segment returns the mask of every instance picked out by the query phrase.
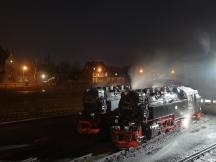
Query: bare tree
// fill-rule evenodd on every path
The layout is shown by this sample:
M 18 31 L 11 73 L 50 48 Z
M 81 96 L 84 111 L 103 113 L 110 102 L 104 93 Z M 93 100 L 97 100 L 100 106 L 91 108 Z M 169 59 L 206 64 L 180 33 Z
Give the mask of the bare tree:
M 0 45 L 0 82 L 2 82 L 4 77 L 5 71 L 5 62 L 9 56 L 10 54 L 9 50 L 7 49 L 3 49 Z

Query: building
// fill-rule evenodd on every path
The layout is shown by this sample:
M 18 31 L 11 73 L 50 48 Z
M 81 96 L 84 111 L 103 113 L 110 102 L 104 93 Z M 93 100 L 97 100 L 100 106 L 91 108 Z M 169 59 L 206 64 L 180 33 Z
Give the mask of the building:
M 83 72 L 86 77 L 87 75 L 88 81 L 94 84 L 124 84 L 129 82 L 128 72 L 128 68 L 126 67 L 114 67 L 105 65 L 105 63 L 101 62 L 94 61 L 90 62 L 87 62 L 84 67 Z

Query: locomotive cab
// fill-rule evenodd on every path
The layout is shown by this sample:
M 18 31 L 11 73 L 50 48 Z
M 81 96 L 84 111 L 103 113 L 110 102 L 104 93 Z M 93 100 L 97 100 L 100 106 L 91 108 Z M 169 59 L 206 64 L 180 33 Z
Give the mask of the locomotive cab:
M 138 93 L 135 91 L 128 91 L 130 92 L 126 92 L 122 93 L 121 98 L 119 105 L 119 116 L 116 120 L 115 124 L 112 128 L 112 133 L 113 141 L 116 146 L 120 148 L 124 148 L 135 147 L 140 143 L 142 142 L 144 137 L 142 136 L 143 132 L 142 127 L 142 122 L 147 120 L 148 118 L 148 109 L 145 95 Z

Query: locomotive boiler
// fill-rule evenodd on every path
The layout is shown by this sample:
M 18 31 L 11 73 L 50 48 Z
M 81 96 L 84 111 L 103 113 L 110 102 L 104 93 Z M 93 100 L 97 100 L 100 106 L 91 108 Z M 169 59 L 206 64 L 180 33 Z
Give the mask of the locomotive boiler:
M 144 141 L 150 139 L 155 136 L 172 130 L 176 127 L 182 125 L 182 123 L 188 123 L 183 120 L 190 120 L 194 118 L 199 119 L 201 116 L 201 106 L 200 102 L 201 98 L 197 91 L 189 87 L 179 86 L 169 86 L 171 87 L 152 88 L 148 88 L 129 91 L 122 93 L 120 102 L 119 103 L 119 115 L 114 119 L 111 132 L 112 134 L 113 143 L 120 148 L 124 148 L 135 147 Z

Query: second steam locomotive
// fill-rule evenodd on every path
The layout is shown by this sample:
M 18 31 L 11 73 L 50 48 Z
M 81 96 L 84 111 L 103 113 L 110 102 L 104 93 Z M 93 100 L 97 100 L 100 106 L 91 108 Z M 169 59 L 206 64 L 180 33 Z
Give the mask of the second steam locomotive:
M 106 87 L 97 87 L 91 88 L 86 90 L 83 97 L 83 108 L 84 108 L 82 112 L 80 112 L 78 123 L 77 125 L 78 129 L 77 129 L 80 134 L 96 134 L 100 132 L 107 131 L 109 128 L 109 117 L 116 112 L 119 106 L 119 102 L 121 97 L 121 92 L 125 90 L 123 86 L 108 86 Z

